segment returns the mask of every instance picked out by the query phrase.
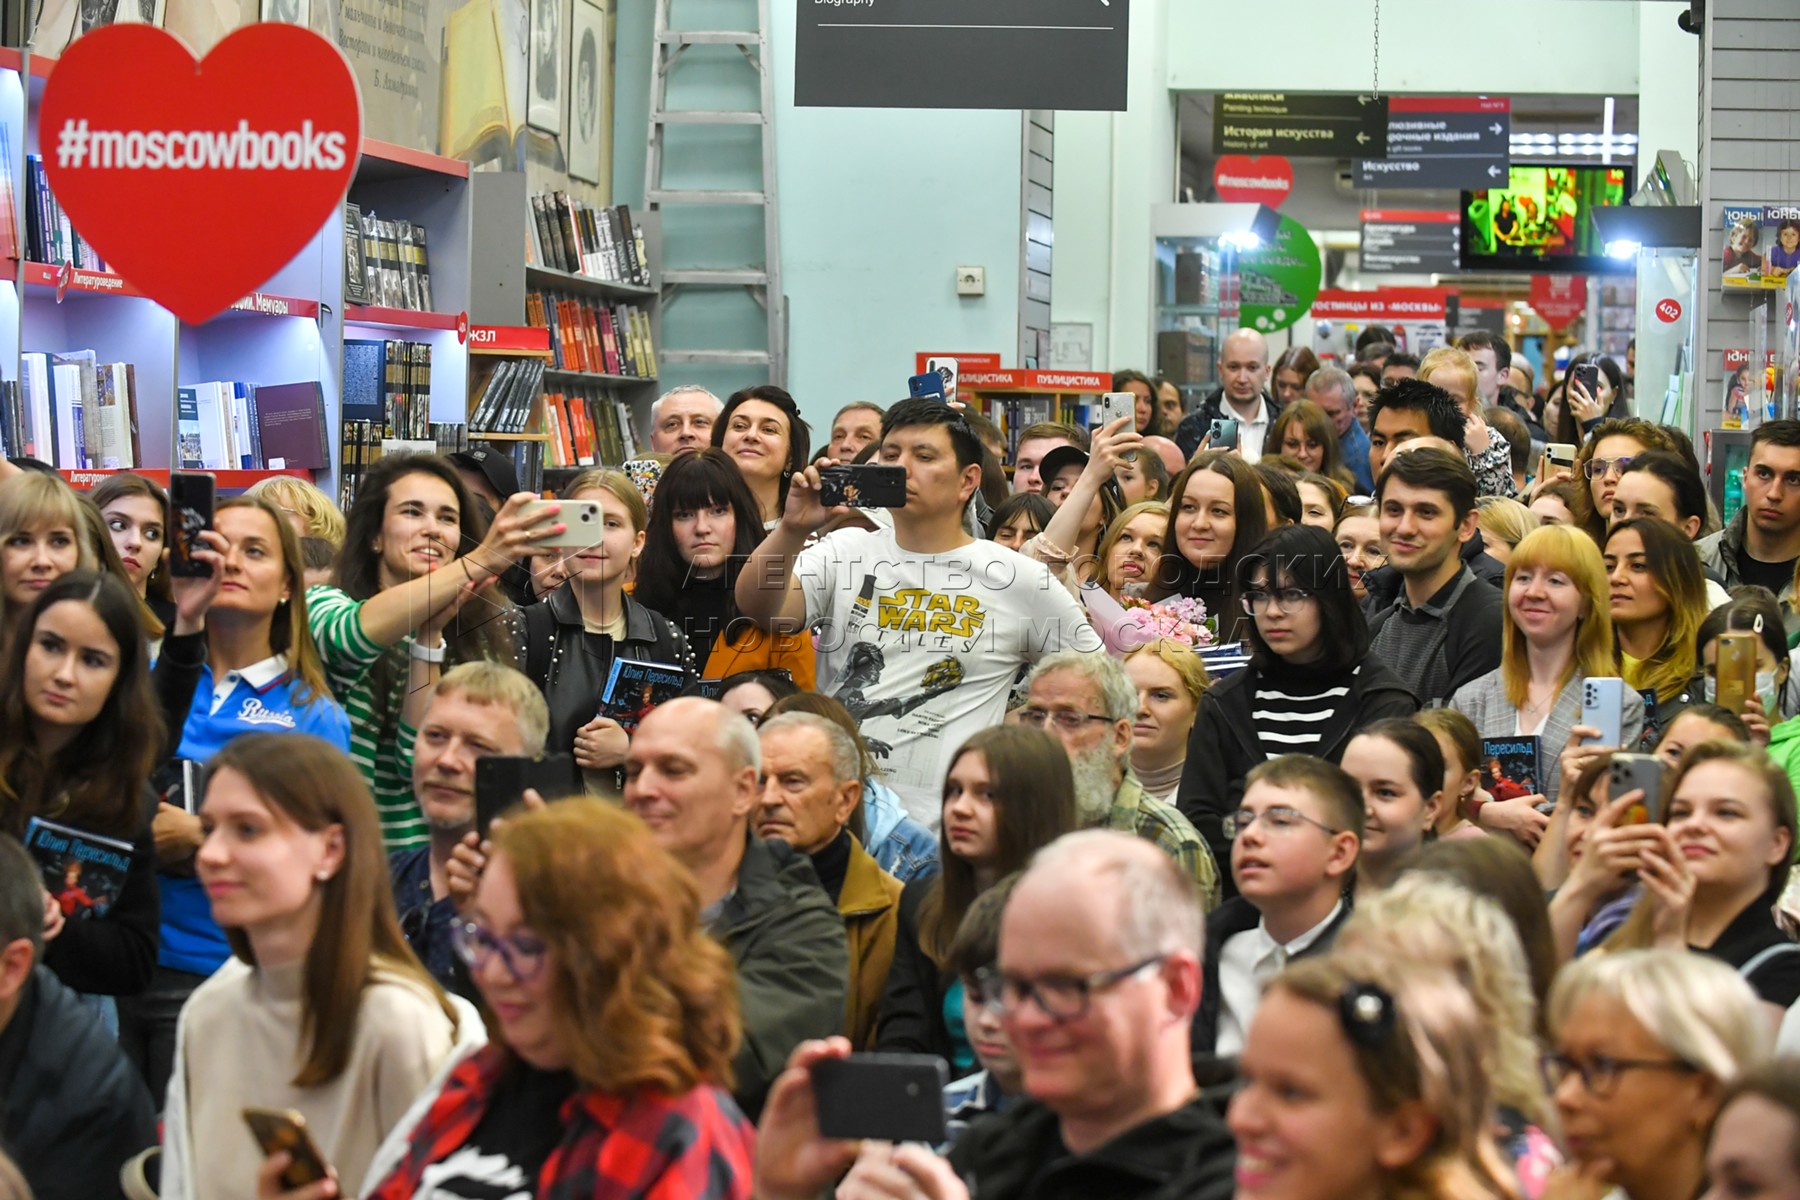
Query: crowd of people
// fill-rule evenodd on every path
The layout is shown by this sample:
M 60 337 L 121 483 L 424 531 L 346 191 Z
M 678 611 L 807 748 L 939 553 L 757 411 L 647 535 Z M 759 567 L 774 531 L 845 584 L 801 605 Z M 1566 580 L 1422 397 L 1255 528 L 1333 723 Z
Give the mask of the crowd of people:
M 0 855 L 0 1200 L 645 1197 L 660 1200 L 1058 1200 L 1101 1196 L 1262 1200 L 1679 1200 L 1800 1190 L 1800 907 L 1790 892 L 1799 772 L 1800 421 L 1769 420 L 1754 430 L 1739 511 L 1720 521 L 1685 433 L 1633 415 L 1629 372 L 1607 357 L 1539 385 L 1502 338 L 1476 333 L 1416 358 L 1374 327 L 1343 366 L 1232 333 L 1211 392 L 1120 370 L 1136 412 L 1092 429 L 1051 422 L 1006 430 L 958 399 L 847 404 L 816 438 L 786 390 L 674 388 L 653 405 L 648 457 L 577 475 L 544 504 L 495 450 L 383 457 L 343 512 L 315 485 L 283 475 L 221 502 L 177 573 L 169 498 L 149 477 L 121 472 L 85 495 L 29 459 L 0 472 Z M 825 504 L 827 467 L 865 462 L 902 469 L 905 503 L 887 509 Z M 670 694 L 612 703 L 618 678 L 646 668 L 680 681 Z M 592 545 L 566 548 L 574 504 L 592 512 Z

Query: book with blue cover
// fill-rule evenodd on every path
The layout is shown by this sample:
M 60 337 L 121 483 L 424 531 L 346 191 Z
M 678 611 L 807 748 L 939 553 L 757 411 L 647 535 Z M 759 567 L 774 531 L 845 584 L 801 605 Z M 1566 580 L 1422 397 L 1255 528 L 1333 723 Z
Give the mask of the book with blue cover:
M 687 685 L 688 672 L 679 666 L 620 658 L 615 658 L 597 715 L 615 720 L 628 732 L 634 732 L 644 716 L 657 706 L 679 695 Z
M 133 847 L 131 843 L 33 817 L 27 825 L 24 846 L 39 865 L 46 892 L 61 907 L 65 920 L 79 920 L 103 917 L 122 891 L 129 871 Z

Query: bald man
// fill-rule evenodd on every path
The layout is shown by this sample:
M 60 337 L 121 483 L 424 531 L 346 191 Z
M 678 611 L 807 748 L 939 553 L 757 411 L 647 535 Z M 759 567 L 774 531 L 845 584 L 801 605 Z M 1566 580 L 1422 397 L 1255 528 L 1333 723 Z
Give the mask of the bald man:
M 1266 390 L 1269 368 L 1268 345 L 1263 336 L 1253 329 L 1241 328 L 1225 338 L 1219 360 L 1220 387 L 1208 395 L 1178 427 L 1174 438 L 1184 455 L 1191 460 L 1216 419 L 1236 420 L 1239 424 L 1239 452 L 1245 460 L 1254 464 L 1261 456 L 1268 428 L 1280 408 Z

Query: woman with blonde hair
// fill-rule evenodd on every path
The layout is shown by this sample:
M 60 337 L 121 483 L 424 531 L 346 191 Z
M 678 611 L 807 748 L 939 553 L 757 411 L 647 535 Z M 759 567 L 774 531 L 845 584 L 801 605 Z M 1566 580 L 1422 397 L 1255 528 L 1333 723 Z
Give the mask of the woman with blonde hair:
M 1772 1038 L 1750 986 L 1727 965 L 1684 950 L 1636 950 L 1588 955 L 1562 968 L 1548 1003 L 1554 1050 L 1543 1058 L 1545 1080 L 1556 1108 L 1569 1165 L 1553 1174 L 1544 1200 L 1585 1200 L 1615 1188 L 1630 1200 L 1691 1200 L 1705 1188 L 1705 1138 L 1727 1087 L 1744 1073 L 1763 1064 Z
M 704 930 L 697 885 L 638 818 L 609 803 L 575 798 L 509 819 L 500 826 L 466 919 L 456 930 L 457 950 L 496 1021 L 493 1042 L 446 1064 L 378 1153 L 354 1194 L 368 1200 L 409 1200 L 418 1195 L 485 1194 L 505 1173 L 505 1194 L 544 1196 L 640 1195 L 738 1200 L 750 1196 L 753 1132 L 729 1094 L 741 1032 L 735 973 L 729 954 Z M 258 1180 L 262 1200 L 278 1195 L 279 1156 L 266 1162 Z
M 346 524 L 344 515 L 328 494 L 311 482 L 293 476 L 277 475 L 260 480 L 245 493 L 266 499 L 288 520 L 299 537 L 319 537 L 336 547 L 341 546 L 345 540 Z
M 1375 954 L 1391 960 L 1443 968 L 1463 982 L 1479 1011 L 1486 1044 L 1483 1051 L 1498 1113 L 1502 1151 L 1512 1163 L 1525 1197 L 1535 1200 L 1560 1157 L 1547 1130 L 1553 1128 L 1553 1115 L 1539 1068 L 1538 1015 L 1526 954 L 1511 918 L 1497 902 L 1443 876 L 1427 872 L 1407 872 L 1382 892 L 1360 900 L 1334 942 L 1334 952 Z
M 1198 712 L 1201 697 L 1211 682 L 1201 657 L 1191 647 L 1167 638 L 1158 638 L 1125 654 L 1124 668 L 1138 695 L 1138 710 L 1133 726 L 1131 765 L 1145 791 L 1173 805 L 1188 754 L 1189 735 Z
M 1166 502 L 1151 500 L 1131 505 L 1120 512 L 1103 533 L 1096 552 L 1098 569 L 1092 581 L 1116 600 L 1127 594 L 1142 596 L 1162 556 L 1169 511 Z
M 1518 500 L 1499 496 L 1484 496 L 1477 500 L 1478 523 L 1486 553 L 1504 566 L 1518 543 L 1528 534 L 1541 526 L 1538 516 Z
M 1508 808 L 1485 813 L 1479 797 L 1466 816 L 1485 828 L 1509 831 L 1531 846 L 1542 832 L 1542 818 L 1527 811 L 1540 801 L 1555 806 L 1560 782 L 1550 755 L 1560 752 L 1579 720 L 1583 679 L 1616 676 L 1611 620 L 1599 598 L 1607 594 L 1605 570 L 1596 545 L 1577 529 L 1558 526 L 1539 528 L 1522 539 L 1510 557 L 1504 577 L 1505 612 L 1501 666 L 1458 689 L 1450 705 L 1468 716 L 1482 738 L 1515 738 L 1536 735 L 1540 738 L 1539 794 L 1501 802 Z M 1644 709 L 1642 699 L 1626 688 L 1623 729 L 1626 745 L 1634 745 L 1641 733 Z
M 1338 953 L 1295 963 L 1273 979 L 1256 1011 L 1239 1064 L 1240 1087 L 1231 1100 L 1226 1120 L 1237 1142 L 1235 1200 L 1333 1200 L 1346 1196 L 1399 1200 L 1512 1200 L 1517 1196 L 1507 1165 L 1494 1142 L 1495 1104 L 1487 1067 L 1482 1013 L 1463 982 L 1446 970 L 1373 954 Z
M 59 477 L 34 470 L 8 477 L 0 487 L 0 636 L 10 636 L 20 617 L 44 588 L 62 575 L 77 569 L 92 571 L 107 569 L 90 534 L 83 512 L 85 501 Z

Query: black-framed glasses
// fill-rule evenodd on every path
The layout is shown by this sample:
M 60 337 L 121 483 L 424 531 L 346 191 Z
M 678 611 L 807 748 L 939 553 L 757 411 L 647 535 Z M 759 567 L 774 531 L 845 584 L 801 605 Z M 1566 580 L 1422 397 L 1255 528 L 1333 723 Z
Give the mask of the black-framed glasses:
M 1259 812 L 1248 809 L 1241 809 L 1224 817 L 1221 823 L 1225 839 L 1233 840 L 1259 821 L 1263 824 L 1266 832 L 1279 835 L 1310 824 L 1332 836 L 1342 831 L 1309 817 L 1293 808 L 1285 806 L 1274 806 Z
M 1271 591 L 1258 589 L 1244 592 L 1241 598 L 1241 604 L 1246 614 L 1255 615 L 1267 610 L 1272 604 L 1283 612 L 1293 612 L 1315 597 L 1312 592 L 1300 588 L 1288 587 Z
M 975 973 L 977 999 L 992 1012 L 1004 1016 L 1019 1009 L 1029 999 L 1050 1019 L 1060 1022 L 1077 1021 L 1088 1014 L 1094 993 L 1117 985 L 1165 961 L 1167 956 L 1158 954 L 1114 970 L 1099 972 L 1083 977 L 1048 976 L 1036 979 L 1026 979 L 1006 974 L 993 967 L 983 967 Z
M 1583 465 L 1583 473 L 1589 479 L 1602 477 L 1615 468 L 1619 475 L 1624 474 L 1635 460 L 1635 455 L 1608 459 L 1602 458 L 1593 458 Z
M 1053 723 L 1062 731 L 1076 733 L 1089 723 L 1112 723 L 1114 719 L 1104 715 L 1089 714 L 1068 710 L 1051 711 L 1033 707 L 1027 707 L 1019 712 L 1019 719 L 1025 724 L 1042 730 L 1049 723 Z
M 452 928 L 452 944 L 455 951 L 471 971 L 481 970 L 497 954 L 511 976 L 520 983 L 528 983 L 541 974 L 549 949 L 543 941 L 529 935 L 515 934 L 502 938 L 472 921 L 456 923 Z
M 1592 1096 L 1602 1099 L 1609 1097 L 1616 1089 L 1623 1073 L 1630 1070 L 1660 1070 L 1681 1073 L 1694 1073 L 1700 1068 L 1679 1060 L 1624 1059 L 1601 1055 L 1583 1061 L 1558 1053 L 1547 1053 L 1540 1057 L 1540 1068 L 1547 1091 L 1553 1092 L 1572 1075 L 1579 1077 L 1585 1090 Z

